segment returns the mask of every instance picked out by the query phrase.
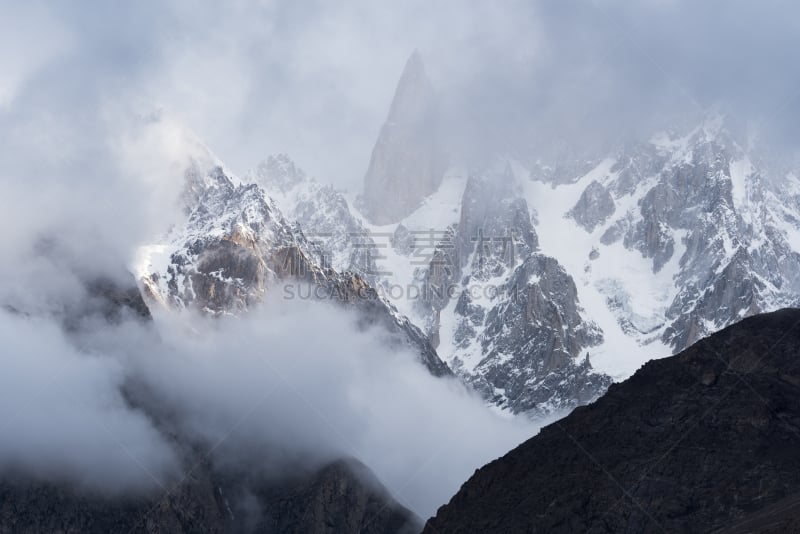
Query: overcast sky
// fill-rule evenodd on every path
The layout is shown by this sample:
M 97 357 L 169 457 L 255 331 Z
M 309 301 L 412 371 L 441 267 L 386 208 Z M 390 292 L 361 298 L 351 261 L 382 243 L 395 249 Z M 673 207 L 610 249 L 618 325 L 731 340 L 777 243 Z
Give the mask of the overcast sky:
M 618 0 L 472 2 L 468 1 L 340 2 L 282 1 L 206 3 L 174 0 L 121 4 L 96 1 L 77 4 L 30 2 L 3 5 L 0 20 L 0 129 L 31 136 L 32 147 L 51 149 L 38 142 L 60 128 L 71 144 L 114 134 L 106 120 L 112 110 L 133 113 L 163 107 L 197 132 L 221 158 L 240 174 L 271 152 L 287 152 L 318 178 L 357 190 L 406 57 L 419 48 L 437 86 L 475 144 L 501 151 L 515 141 L 524 147 L 531 131 L 555 131 L 567 137 L 606 138 L 652 127 L 718 103 L 756 123 L 763 120 L 785 136 L 793 134 L 789 118 L 797 114 L 800 79 L 794 59 L 800 40 L 798 8 L 793 2 L 770 0 L 759 2 L 649 0 L 635 3 Z

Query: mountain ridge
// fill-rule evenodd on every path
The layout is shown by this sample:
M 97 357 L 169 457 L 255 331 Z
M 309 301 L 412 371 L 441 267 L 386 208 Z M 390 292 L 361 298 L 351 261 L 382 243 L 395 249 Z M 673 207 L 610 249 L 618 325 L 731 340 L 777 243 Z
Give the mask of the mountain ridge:
M 580 407 L 560 421 L 542 429 L 539 434 L 478 471 L 429 522 L 424 532 L 660 532 L 693 532 L 720 529 L 736 524 L 800 490 L 800 471 L 796 452 L 800 439 L 800 369 L 796 355 L 800 347 L 800 309 L 785 309 L 755 316 L 728 327 L 672 357 L 650 361 L 626 381 L 610 386 L 606 395 L 590 405 Z

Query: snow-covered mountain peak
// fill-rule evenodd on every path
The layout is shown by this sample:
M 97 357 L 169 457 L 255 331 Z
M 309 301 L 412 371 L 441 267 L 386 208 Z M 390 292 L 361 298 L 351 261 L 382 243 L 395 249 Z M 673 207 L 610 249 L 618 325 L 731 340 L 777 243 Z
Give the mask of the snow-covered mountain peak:
M 191 161 L 187 173 L 196 201 L 185 226 L 172 236 L 168 259 L 148 278 L 167 299 L 201 303 L 211 310 L 245 307 L 263 297 L 272 280 L 285 276 L 274 252 L 292 249 L 317 279 L 336 284 L 338 272 L 350 271 L 388 298 L 381 301 L 390 315 L 435 348 L 463 380 L 478 389 L 493 405 L 516 412 L 540 413 L 572 407 L 600 395 L 612 380 L 627 377 L 647 359 L 665 356 L 742 317 L 800 301 L 800 181 L 779 177 L 739 144 L 725 118 L 707 117 L 690 128 L 657 133 L 648 139 L 630 141 L 604 154 L 560 154 L 558 161 L 537 154 L 532 165 L 503 156 L 481 170 L 452 165 L 435 180 L 428 164 L 442 142 L 407 118 L 386 122 L 373 152 L 367 183 L 377 203 L 363 205 L 371 224 L 354 209 L 343 192 L 310 178 L 286 155 L 271 156 L 247 174 L 243 185 L 212 161 Z M 402 78 L 425 74 L 412 57 Z M 230 262 L 232 249 L 245 261 Z
M 183 169 L 194 166 L 204 172 L 217 167 L 221 168 L 228 177 L 235 183 L 239 181 L 230 171 L 223 162 L 202 140 L 196 133 L 166 111 L 162 109 L 146 117 L 144 121 L 144 127 L 136 132 L 138 137 L 129 141 L 138 144 L 144 148 L 166 153 L 178 168 Z
M 308 175 L 285 154 L 271 156 L 246 174 L 248 180 L 261 186 L 273 198 L 276 205 L 290 222 L 298 224 L 306 238 L 313 244 L 320 264 L 341 271 L 352 271 L 357 272 L 371 282 L 375 282 L 378 270 L 374 260 L 379 251 L 362 220 L 351 209 L 345 194 L 331 185 L 324 185 Z
M 723 117 L 717 114 L 684 133 L 658 133 L 649 142 L 625 146 L 616 153 L 609 168 L 605 162 L 583 176 L 556 187 L 550 194 L 533 183 L 528 195 L 545 215 L 545 223 L 537 226 L 544 251 L 562 260 L 575 280 L 583 280 L 582 302 L 595 302 L 594 290 L 604 294 L 607 304 L 589 312 L 597 317 L 611 310 L 627 335 L 632 335 L 642 343 L 653 343 L 657 334 L 676 351 L 745 315 L 793 302 L 787 295 L 798 294 L 798 286 L 786 293 L 787 281 L 797 278 L 789 272 L 800 258 L 790 245 L 789 236 L 797 235 L 795 208 L 785 193 L 768 189 L 768 169 L 761 168 L 737 142 Z M 561 247 L 564 231 L 552 232 L 564 212 L 579 224 L 585 234 L 571 232 L 570 247 Z M 628 272 L 644 259 L 644 271 Z M 635 305 L 645 294 L 656 298 Z M 610 323 L 603 328 L 606 333 L 614 328 Z
M 152 307 L 173 311 L 189 309 L 212 315 L 243 314 L 266 299 L 286 297 L 287 293 L 278 291 L 278 286 L 289 287 L 294 298 L 325 300 L 354 309 L 363 326 L 377 325 L 385 332 L 387 344 L 408 347 L 435 376 L 449 375 L 450 371 L 420 330 L 375 291 L 361 271 L 341 272 L 327 262 L 318 242 L 306 236 L 302 228 L 285 217 L 277 204 L 258 183 L 243 183 L 228 175 L 223 166 L 216 165 L 203 169 L 199 162 L 189 157 L 189 166 L 183 171 L 192 192 L 193 204 L 187 209 L 183 220 L 156 242 L 141 248 L 137 270 L 145 298 Z M 346 210 L 347 204 L 337 202 L 342 196 L 330 187 L 321 187 L 309 179 L 296 186 L 296 198 L 301 198 L 305 186 L 333 197 L 331 205 Z M 271 161 L 286 176 L 288 170 L 298 176 L 302 173 L 284 156 Z M 342 221 L 342 212 L 330 215 L 337 221 Z M 306 287 L 307 297 L 302 297 L 300 287 Z
M 275 193 L 289 193 L 292 189 L 308 180 L 313 180 L 285 154 L 279 154 L 275 155 L 271 155 L 265 160 L 259 163 L 256 167 L 245 174 L 246 181 L 258 183 L 263 186 L 266 190 Z
M 576 405 L 601 393 L 611 380 L 627 377 L 647 359 L 665 356 L 742 317 L 800 301 L 800 182 L 778 178 L 736 140 L 727 118 L 709 115 L 692 127 L 654 134 L 650 139 L 632 140 L 604 154 L 561 153 L 556 161 L 542 154 L 523 162 L 501 157 L 484 169 L 449 167 L 439 185 L 391 218 L 372 225 L 360 219 L 341 193 L 306 180 L 285 194 L 276 185 L 274 195 L 285 212 L 309 233 L 323 228 L 321 243 L 336 252 L 338 265 L 348 265 L 385 290 L 401 289 L 393 302 L 420 325 L 452 368 L 496 405 L 517 412 L 544 412 Z M 408 159 L 387 162 L 384 192 L 403 182 L 396 173 Z M 375 149 L 382 157 L 395 140 L 395 125 L 387 122 Z M 352 240 L 353 230 L 369 234 L 364 248 Z M 368 251 L 360 263 L 347 262 L 355 253 Z M 420 297 L 409 298 L 411 286 Z

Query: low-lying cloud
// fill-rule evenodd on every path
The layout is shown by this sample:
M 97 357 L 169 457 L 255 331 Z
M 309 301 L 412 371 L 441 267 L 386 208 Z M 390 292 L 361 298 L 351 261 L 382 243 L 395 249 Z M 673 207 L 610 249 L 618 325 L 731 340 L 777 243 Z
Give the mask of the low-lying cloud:
M 111 495 L 149 490 L 160 480 L 177 472 L 179 464 L 175 453 L 144 413 L 131 408 L 120 392 L 126 374 L 121 362 L 101 354 L 82 354 L 70 343 L 56 324 L 45 319 L 28 317 L 4 310 L 0 311 L 0 403 L 0 473 L 5 476 L 19 476 L 51 482 L 73 484 L 84 490 L 101 490 Z
M 132 320 L 113 326 L 101 323 L 66 337 L 52 322 L 4 312 L 0 324 L 0 342 L 4 348 L 0 384 L 1 422 L 5 425 L 0 451 L 0 467 L 7 473 L 16 470 L 48 480 L 60 480 L 114 493 L 164 488 L 187 468 L 177 443 L 162 432 L 175 432 L 183 443 L 201 444 L 218 467 L 279 476 L 296 465 L 315 466 L 343 457 L 355 457 L 370 467 L 399 500 L 423 516 L 431 515 L 479 467 L 534 434 L 539 426 L 523 418 L 502 417 L 490 411 L 482 400 L 455 379 L 439 379 L 430 375 L 411 352 L 388 350 L 380 330 L 359 331 L 353 314 L 331 303 L 284 302 L 267 304 L 246 316 L 219 319 L 166 315 L 157 319 L 155 327 Z M 129 407 L 131 398 L 140 411 Z

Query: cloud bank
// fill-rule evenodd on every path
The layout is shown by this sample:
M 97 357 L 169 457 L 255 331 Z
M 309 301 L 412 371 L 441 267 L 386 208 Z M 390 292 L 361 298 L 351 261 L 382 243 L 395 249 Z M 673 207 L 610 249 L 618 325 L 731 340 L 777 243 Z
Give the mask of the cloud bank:
M 34 476 L 47 481 L 63 481 L 110 493 L 165 489 L 189 468 L 180 451 L 188 444 L 198 444 L 219 468 L 276 476 L 301 467 L 309 469 L 342 457 L 356 457 L 370 467 L 400 501 L 426 517 L 451 496 L 472 471 L 534 434 L 539 425 L 523 419 L 503 418 L 489 411 L 478 397 L 454 379 L 434 379 L 412 354 L 387 350 L 379 331 L 359 332 L 353 315 L 326 303 L 284 303 L 263 308 L 244 317 L 216 320 L 178 316 L 163 317 L 155 327 L 132 320 L 113 326 L 100 322 L 67 337 L 52 322 L 5 312 L 0 315 L 2 354 L 0 472 Z

